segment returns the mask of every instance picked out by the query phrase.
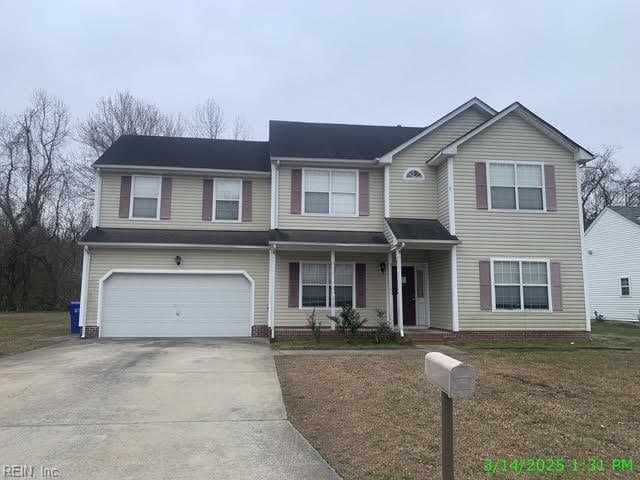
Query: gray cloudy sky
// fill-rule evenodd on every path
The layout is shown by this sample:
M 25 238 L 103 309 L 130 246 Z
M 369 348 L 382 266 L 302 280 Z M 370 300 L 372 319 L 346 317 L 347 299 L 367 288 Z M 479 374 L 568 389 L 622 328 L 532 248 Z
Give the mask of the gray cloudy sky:
M 171 112 L 188 112 L 207 97 L 215 97 L 228 114 L 244 114 L 258 140 L 266 138 L 268 119 L 424 126 L 475 95 L 499 110 L 517 99 L 586 147 L 598 150 L 603 143 L 621 146 L 619 156 L 627 167 L 640 164 L 639 125 L 638 121 L 640 74 L 640 1 L 481 1 L 338 1 L 245 2 L 181 1 L 52 1 L 2 0 L 0 7 L 0 110 L 14 112 L 22 108 L 33 90 L 41 87 L 63 99 L 79 119 L 92 109 L 98 99 L 120 89 L 129 90 Z

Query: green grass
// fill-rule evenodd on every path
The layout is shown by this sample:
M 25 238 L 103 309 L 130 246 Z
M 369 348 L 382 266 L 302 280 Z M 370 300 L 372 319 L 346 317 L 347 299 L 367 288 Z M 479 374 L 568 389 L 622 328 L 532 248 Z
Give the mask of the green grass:
M 452 343 L 454 346 L 466 351 L 484 350 L 553 351 L 559 352 L 581 350 L 631 350 L 640 347 L 640 326 L 636 324 L 629 324 L 609 322 L 592 323 L 592 341 L 528 341 L 473 341 Z
M 402 343 L 391 341 L 378 343 L 373 339 L 354 339 L 332 338 L 330 339 L 323 339 L 317 342 L 313 339 L 303 340 L 285 340 L 273 342 L 271 347 L 279 349 L 317 349 L 321 350 L 334 349 L 387 349 L 408 348 L 413 346 L 409 343 Z
M 60 341 L 62 336 L 69 335 L 69 312 L 31 312 L 29 313 L 0 313 L 0 357 L 10 355 L 51 345 Z

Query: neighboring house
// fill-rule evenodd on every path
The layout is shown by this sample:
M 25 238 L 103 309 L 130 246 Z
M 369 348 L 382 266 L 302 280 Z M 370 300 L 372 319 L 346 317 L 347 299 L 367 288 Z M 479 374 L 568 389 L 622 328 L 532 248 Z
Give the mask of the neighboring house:
M 314 309 L 326 328 L 332 328 L 326 315 L 338 312 L 343 304 L 353 304 L 374 327 L 377 309 L 383 309 L 398 333 L 435 332 L 444 337 L 585 337 L 590 329 L 585 303 L 581 249 L 582 231 L 577 179 L 578 167 L 594 156 L 517 102 L 498 112 L 475 97 L 427 127 L 377 126 L 272 121 L 266 142 L 135 136 L 122 136 L 94 164 L 97 174 L 94 226 L 83 239 L 84 253 L 81 319 L 85 334 L 107 337 L 148 336 L 287 336 L 309 334 L 305 318 Z
M 596 311 L 607 320 L 620 321 L 640 321 L 640 207 L 632 207 L 612 206 L 605 209 L 587 228 L 584 239 L 585 261 L 591 318 L 595 318 Z

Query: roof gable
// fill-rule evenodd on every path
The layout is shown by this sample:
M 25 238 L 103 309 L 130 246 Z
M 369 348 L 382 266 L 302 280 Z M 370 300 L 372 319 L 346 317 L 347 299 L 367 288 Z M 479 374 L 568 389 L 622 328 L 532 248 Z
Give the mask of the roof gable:
M 437 165 L 443 162 L 446 158 L 456 156 L 458 147 L 482 132 L 491 127 L 509 115 L 515 114 L 547 136 L 574 154 L 574 158 L 576 162 L 584 163 L 594 158 L 596 156 L 572 140 L 550 124 L 539 117 L 518 102 L 515 102 L 469 132 L 458 138 L 442 149 L 426 162 L 428 165 Z
M 428 134 L 439 128 L 465 111 L 472 108 L 475 108 L 487 114 L 491 118 L 497 113 L 494 109 L 476 97 L 474 97 L 437 120 L 425 128 L 415 136 L 398 145 L 391 150 L 385 153 L 382 160 L 386 162 L 391 162 L 393 156 L 416 142 Z
M 640 227 L 640 207 L 612 206 L 608 206 L 598 214 L 598 216 L 589 223 L 585 230 L 585 237 L 586 239 L 590 232 L 597 228 L 600 222 L 605 215 L 609 216 L 613 215 L 627 224 L 632 224 L 637 227 Z M 621 232 L 612 231 L 611 234 L 615 236 Z

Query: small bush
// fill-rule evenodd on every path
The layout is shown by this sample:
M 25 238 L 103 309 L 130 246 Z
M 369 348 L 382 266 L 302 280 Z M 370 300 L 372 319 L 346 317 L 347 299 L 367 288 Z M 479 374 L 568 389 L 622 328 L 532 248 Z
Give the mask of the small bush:
M 322 334 L 322 323 L 316 319 L 315 307 L 310 314 L 309 313 L 306 320 L 308 325 L 311 330 L 316 342 L 319 342 Z
M 595 312 L 594 310 L 594 319 L 598 322 L 604 322 L 605 320 L 606 319 L 604 315 L 598 313 L 597 309 Z
M 377 343 L 381 343 L 392 338 L 394 333 L 386 318 L 386 312 L 381 309 L 376 309 L 377 324 L 374 332 L 375 338 Z
M 344 305 L 339 316 L 329 316 L 327 317 L 335 323 L 337 329 L 346 337 L 351 337 L 355 336 L 358 330 L 367 322 L 367 318 L 361 318 L 360 313 L 350 305 Z

